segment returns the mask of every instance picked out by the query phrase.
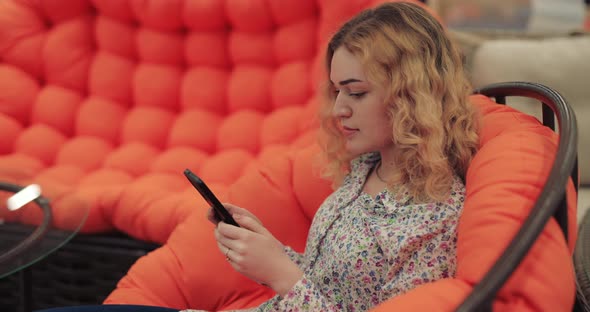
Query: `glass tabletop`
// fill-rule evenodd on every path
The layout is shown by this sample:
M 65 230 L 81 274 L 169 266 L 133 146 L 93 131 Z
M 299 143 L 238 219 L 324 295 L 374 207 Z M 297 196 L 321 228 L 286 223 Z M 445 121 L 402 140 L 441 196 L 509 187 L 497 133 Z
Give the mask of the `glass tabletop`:
M 88 205 L 80 204 L 75 204 L 76 201 L 69 200 L 67 214 L 62 213 L 56 217 L 51 208 L 51 203 L 43 196 L 15 211 L 9 211 L 6 201 L 14 192 L 5 190 L 10 183 L 0 182 L 0 279 L 27 267 L 43 259 L 72 239 L 84 224 L 88 215 Z

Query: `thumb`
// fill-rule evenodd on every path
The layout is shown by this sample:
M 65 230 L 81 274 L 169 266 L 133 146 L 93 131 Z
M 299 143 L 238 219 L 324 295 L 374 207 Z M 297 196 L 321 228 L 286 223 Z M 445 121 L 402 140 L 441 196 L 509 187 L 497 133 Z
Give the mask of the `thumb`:
M 240 214 L 234 214 L 233 216 L 236 221 L 240 226 L 253 232 L 261 234 L 265 234 L 269 233 L 266 229 L 261 223 L 246 215 Z

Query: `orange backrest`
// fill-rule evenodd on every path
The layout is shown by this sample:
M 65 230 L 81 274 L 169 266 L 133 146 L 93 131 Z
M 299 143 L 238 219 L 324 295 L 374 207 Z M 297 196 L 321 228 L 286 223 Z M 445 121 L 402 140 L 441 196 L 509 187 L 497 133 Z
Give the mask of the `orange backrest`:
M 108 0 L 52 1 L 0 0 L 0 133 L 0 178 L 15 183 L 38 182 L 52 201 L 57 226 L 68 228 L 67 211 L 82 205 L 88 206 L 91 213 L 82 231 L 95 232 L 117 228 L 145 239 L 163 242 L 175 226 L 194 210 L 195 197 L 181 172 L 189 167 L 205 180 L 216 192 L 221 193 L 255 162 L 292 145 L 306 144 L 312 140 L 317 103 L 315 95 L 323 76 L 325 41 L 341 23 L 362 9 L 380 1 L 288 0 L 277 1 L 259 0 L 148 0 Z M 135 200 L 154 193 L 169 199 L 168 208 L 151 210 Z M 4 217 L 32 224 L 37 217 L 12 214 Z

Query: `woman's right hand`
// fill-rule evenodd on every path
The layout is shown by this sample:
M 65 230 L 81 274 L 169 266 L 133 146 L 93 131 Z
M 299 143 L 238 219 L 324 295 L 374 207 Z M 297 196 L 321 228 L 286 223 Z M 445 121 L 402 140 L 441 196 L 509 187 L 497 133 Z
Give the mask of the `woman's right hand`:
M 229 203 L 222 203 L 222 204 L 228 211 L 233 218 L 234 214 L 238 215 L 247 216 L 253 219 L 260 224 L 262 224 L 262 222 L 253 214 L 249 211 L 243 208 L 234 205 Z M 216 218 L 212 207 L 210 207 L 207 212 L 207 219 L 214 224 L 216 225 L 221 221 Z
M 208 215 L 209 220 L 217 224 L 215 231 L 215 236 L 220 251 L 235 270 L 256 282 L 269 287 L 283 297 L 304 274 L 301 270 L 286 253 L 283 244 L 268 231 L 257 217 L 246 209 L 227 203 L 223 205 L 241 227 L 237 227 L 216 221 L 212 210 Z

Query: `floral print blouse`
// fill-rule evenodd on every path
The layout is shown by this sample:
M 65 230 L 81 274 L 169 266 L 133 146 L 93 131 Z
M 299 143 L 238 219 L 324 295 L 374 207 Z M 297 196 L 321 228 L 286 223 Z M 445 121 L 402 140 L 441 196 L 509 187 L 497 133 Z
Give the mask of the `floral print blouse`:
M 400 190 L 394 193 L 386 189 L 373 198 L 362 191 L 366 178 L 379 159 L 378 153 L 370 153 L 353 160 L 350 173 L 345 179 L 342 186 L 328 197 L 315 215 L 309 234 L 304 255 L 285 247 L 291 259 L 299 265 L 305 274 L 284 297 L 277 296 L 250 311 L 366 311 L 382 302 L 423 284 L 455 275 L 457 225 L 462 209 L 466 191 L 461 180 L 456 177 L 449 197 L 445 201 L 422 204 L 414 204 L 408 193 Z

